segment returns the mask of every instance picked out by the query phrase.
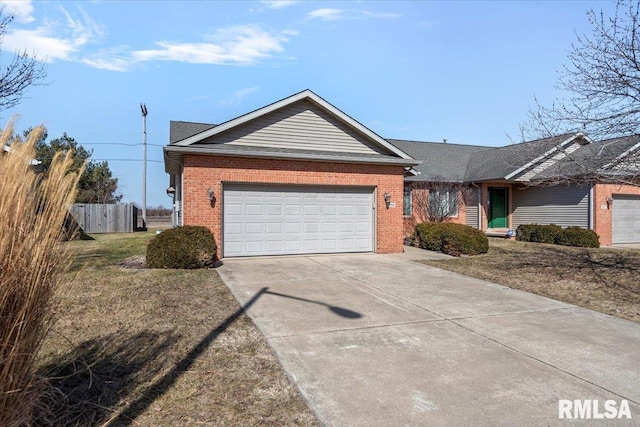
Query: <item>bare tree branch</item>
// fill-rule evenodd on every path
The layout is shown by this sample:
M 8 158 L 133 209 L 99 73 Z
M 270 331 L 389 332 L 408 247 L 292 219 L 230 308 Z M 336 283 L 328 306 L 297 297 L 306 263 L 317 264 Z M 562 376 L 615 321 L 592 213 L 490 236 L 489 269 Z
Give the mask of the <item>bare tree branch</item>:
M 582 149 L 559 156 L 556 163 L 543 177 L 550 184 L 592 181 L 638 184 L 639 160 L 637 153 L 627 150 L 634 146 L 636 137 L 640 132 L 640 0 L 618 0 L 614 14 L 608 17 L 601 11 L 588 10 L 587 15 L 591 28 L 590 34 L 577 34 L 567 58 L 568 62 L 559 74 L 555 88 L 568 94 L 566 98 L 554 100 L 550 106 L 542 105 L 536 97 L 534 106 L 529 109 L 526 122 L 520 125 L 522 141 L 553 136 L 573 132 L 583 132 L 596 142 L 595 147 Z
M 26 50 L 21 52 L 16 52 L 11 60 L 6 67 L 0 71 L 0 111 L 9 109 L 19 104 L 22 100 L 28 87 L 43 84 L 38 82 L 46 77 L 43 63 L 38 60 L 35 55 L 27 53 Z M 3 11 L 0 7 L 0 55 L 2 55 L 2 40 L 7 30 L 7 26 L 13 21 L 13 16 L 9 15 L 2 16 Z
M 463 183 L 446 181 L 443 177 L 435 177 L 431 182 L 417 182 L 412 184 L 412 195 L 413 213 L 417 221 L 443 222 L 458 214 L 460 208 L 470 200 L 472 191 L 469 186 Z

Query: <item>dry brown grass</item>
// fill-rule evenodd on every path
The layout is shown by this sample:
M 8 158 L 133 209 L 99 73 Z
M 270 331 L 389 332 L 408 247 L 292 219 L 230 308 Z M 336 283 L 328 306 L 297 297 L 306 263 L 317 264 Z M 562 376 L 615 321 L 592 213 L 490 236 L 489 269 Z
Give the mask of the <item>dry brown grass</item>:
M 61 393 L 51 395 L 57 418 L 43 418 L 38 424 L 61 425 L 172 425 L 258 426 L 317 425 L 315 418 L 288 379 L 262 336 L 231 295 L 214 270 L 156 270 L 118 267 L 127 258 L 135 261 L 126 264 L 135 266 L 153 233 L 137 233 L 125 235 L 97 235 L 95 241 L 79 241 L 68 243 L 77 256 L 74 268 L 87 264 L 71 287 L 62 294 L 55 326 L 44 344 L 39 363 L 41 374 L 53 376 L 52 383 Z
M 67 173 L 72 165 L 71 155 L 55 157 L 46 176 L 37 175 L 29 164 L 35 153 L 34 146 L 43 129 L 36 129 L 30 133 L 25 143 L 13 143 L 9 154 L 2 149 L 11 140 L 12 128 L 9 124 L 0 137 L 0 289 L 0 425 L 5 426 L 25 425 L 29 423 L 33 412 L 40 405 L 43 382 L 34 373 L 34 360 L 47 331 L 51 316 L 52 297 L 61 283 L 62 274 L 69 265 L 70 257 L 60 241 L 62 228 L 69 208 L 75 197 L 78 174 Z
M 487 254 L 473 257 L 441 261 L 422 261 L 425 263 L 441 268 L 552 298 L 630 320 L 640 322 L 640 250 L 603 248 L 599 249 L 576 248 L 543 244 L 490 239 L 490 249 Z

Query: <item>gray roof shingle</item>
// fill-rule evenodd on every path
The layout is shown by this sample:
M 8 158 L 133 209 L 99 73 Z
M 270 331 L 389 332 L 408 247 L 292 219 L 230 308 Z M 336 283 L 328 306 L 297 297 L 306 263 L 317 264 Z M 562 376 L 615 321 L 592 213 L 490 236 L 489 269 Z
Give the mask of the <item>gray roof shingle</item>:
M 415 177 L 408 178 L 409 181 L 428 181 L 436 179 L 443 179 L 456 182 L 464 182 L 498 180 L 504 180 L 508 175 L 542 154 L 566 140 L 575 134 L 566 134 L 558 136 L 499 147 L 413 141 L 389 139 L 388 141 L 418 160 L 423 160 L 423 163 L 415 168 L 420 174 Z
M 170 144 L 173 144 L 179 141 L 183 140 L 192 136 L 210 129 L 216 126 L 215 124 L 197 123 L 192 122 L 176 121 L 170 121 Z
M 461 182 L 465 181 L 465 171 L 470 158 L 474 153 L 487 151 L 494 149 L 492 147 L 468 145 L 428 142 L 386 139 L 391 143 L 414 158 L 419 160 L 423 160 L 423 163 L 413 168 L 421 174 L 417 176 L 406 178 L 409 181 L 427 181 L 441 179 L 456 182 Z
M 477 181 L 500 180 L 505 179 L 508 175 L 569 138 L 575 134 L 565 134 L 558 136 L 531 141 L 494 148 L 490 150 L 476 153 L 471 157 L 466 170 L 465 177 L 465 181 Z

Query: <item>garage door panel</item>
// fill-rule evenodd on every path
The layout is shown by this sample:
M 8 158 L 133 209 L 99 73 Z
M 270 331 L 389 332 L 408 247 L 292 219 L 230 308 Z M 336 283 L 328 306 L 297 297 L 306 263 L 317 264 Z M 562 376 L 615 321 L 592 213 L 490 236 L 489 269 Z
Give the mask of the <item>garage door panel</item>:
M 287 216 L 299 216 L 301 213 L 301 209 L 300 205 L 296 205 L 288 204 L 287 203 L 285 211 Z
M 223 197 L 224 208 L 223 229 L 223 244 L 224 256 L 273 255 L 307 253 L 362 252 L 373 251 L 373 194 L 372 189 L 287 186 L 235 185 L 225 185 Z
M 253 223 L 247 223 L 246 225 L 245 232 L 248 234 L 263 234 L 263 223 L 255 223 L 251 222 Z
M 241 216 L 243 213 L 243 209 L 242 205 L 234 203 L 230 203 L 225 206 L 226 213 L 230 216 L 233 216 L 237 215 Z
M 612 243 L 640 243 L 640 196 L 613 195 L 614 201 L 612 205 Z
M 265 232 L 268 234 L 278 234 L 282 233 L 282 223 L 280 222 L 270 222 L 265 224 Z

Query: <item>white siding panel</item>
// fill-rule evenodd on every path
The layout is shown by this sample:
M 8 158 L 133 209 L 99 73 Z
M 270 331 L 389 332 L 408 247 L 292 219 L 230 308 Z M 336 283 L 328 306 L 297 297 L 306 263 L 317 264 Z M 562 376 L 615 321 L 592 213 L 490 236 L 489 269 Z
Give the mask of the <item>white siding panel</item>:
M 547 187 L 525 187 L 521 189 L 514 187 L 512 191 L 513 208 L 512 227 L 516 228 L 522 224 L 556 224 L 563 227 L 574 226 L 589 228 L 589 185 L 574 185 L 568 186 L 562 185 Z
M 355 131 L 350 127 L 331 115 L 307 101 L 300 101 L 281 109 L 273 112 L 205 140 L 201 143 L 223 144 L 290 149 L 295 149 L 373 154 L 384 153 L 384 150 L 368 138 Z
M 351 252 L 373 252 L 373 190 L 369 188 L 315 187 L 291 186 L 273 186 L 242 184 L 228 184 L 224 186 L 223 203 L 223 249 L 225 257 L 243 256 Z
M 614 195 L 612 207 L 612 243 L 616 244 L 633 243 L 640 243 L 640 196 L 622 195 Z

